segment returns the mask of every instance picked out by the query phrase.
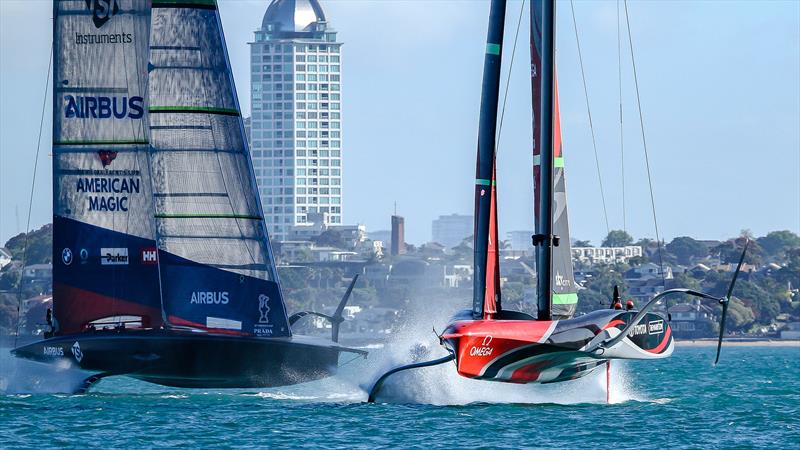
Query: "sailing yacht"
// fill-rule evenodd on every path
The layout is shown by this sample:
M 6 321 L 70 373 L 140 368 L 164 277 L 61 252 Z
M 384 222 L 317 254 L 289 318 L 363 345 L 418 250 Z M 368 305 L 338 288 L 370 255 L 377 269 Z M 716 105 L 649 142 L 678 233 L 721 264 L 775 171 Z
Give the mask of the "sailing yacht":
M 108 375 L 126 375 L 153 383 L 182 387 L 268 387 L 306 382 L 334 374 L 342 353 L 366 354 L 337 344 L 343 308 L 357 279 L 352 282 L 333 316 L 305 311 L 288 317 L 265 224 L 216 0 L 55 0 L 53 12 L 53 156 L 54 288 L 52 331 L 47 339 L 14 349 L 15 356 L 47 363 L 67 363 L 91 373 L 81 390 Z M 332 322 L 332 340 L 293 335 L 291 327 L 299 319 L 312 313 Z
M 531 0 L 531 68 L 533 135 L 533 176 L 536 231 L 531 240 L 536 250 L 537 317 L 502 307 L 500 284 L 498 237 L 496 154 L 497 119 L 506 0 L 492 0 L 485 56 L 480 113 L 475 190 L 474 277 L 472 309 L 458 312 L 438 338 L 449 354 L 436 360 L 414 363 L 394 368 L 379 377 L 369 393 L 369 401 L 374 401 L 386 379 L 397 372 L 455 361 L 456 370 L 461 376 L 481 380 L 514 383 L 556 383 L 583 377 L 617 359 L 651 360 L 669 357 L 675 348 L 668 317 L 652 309 L 667 296 L 681 294 L 716 300 L 723 306 L 717 354 L 718 361 L 728 304 L 744 257 L 743 253 L 726 296 L 721 298 L 683 288 L 671 289 L 658 294 L 639 310 L 624 310 L 617 300 L 610 309 L 602 309 L 576 317 L 578 298 L 571 257 L 557 86 L 554 59 L 555 16 L 556 2 L 552 0 Z

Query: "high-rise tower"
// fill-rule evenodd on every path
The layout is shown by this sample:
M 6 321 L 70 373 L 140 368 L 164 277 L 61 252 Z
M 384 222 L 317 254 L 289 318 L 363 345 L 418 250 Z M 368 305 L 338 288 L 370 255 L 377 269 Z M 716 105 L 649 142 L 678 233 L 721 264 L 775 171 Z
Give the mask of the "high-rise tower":
M 251 42 L 251 150 L 260 194 L 270 234 L 277 241 L 290 239 L 293 227 L 304 227 L 314 220 L 324 220 L 326 225 L 342 225 L 341 49 L 342 43 L 336 41 L 336 32 L 331 29 L 318 0 L 272 0 L 264 16 L 261 28 L 255 32 L 255 42 Z

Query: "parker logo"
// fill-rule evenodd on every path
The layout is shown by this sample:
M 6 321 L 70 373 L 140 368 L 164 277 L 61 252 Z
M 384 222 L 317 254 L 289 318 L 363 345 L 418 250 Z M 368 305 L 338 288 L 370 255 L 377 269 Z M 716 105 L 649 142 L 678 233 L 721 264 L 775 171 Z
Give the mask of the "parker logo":
M 147 265 L 154 265 L 158 263 L 158 253 L 157 248 L 153 247 L 149 247 L 141 249 L 141 263 Z
M 101 248 L 101 265 L 128 265 L 129 260 L 128 257 L 128 248 Z
M 119 12 L 119 0 L 85 0 L 86 5 L 88 10 L 92 12 L 92 19 L 96 28 L 100 28 L 116 14 Z

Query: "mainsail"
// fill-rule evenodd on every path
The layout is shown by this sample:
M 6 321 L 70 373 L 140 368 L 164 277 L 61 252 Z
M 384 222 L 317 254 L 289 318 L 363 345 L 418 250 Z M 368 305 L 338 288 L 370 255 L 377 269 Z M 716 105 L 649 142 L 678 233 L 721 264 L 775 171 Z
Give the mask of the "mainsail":
M 54 313 L 56 333 L 67 334 L 83 331 L 92 320 L 116 316 L 138 316 L 145 327 L 161 325 L 162 320 L 157 267 L 139 262 L 140 255 L 155 248 L 148 154 L 148 137 L 146 103 L 146 75 L 150 20 L 148 0 L 105 1 L 65 0 L 54 2 L 54 106 L 53 111 Z
M 290 333 L 266 232 L 218 12 L 214 0 L 153 0 L 148 92 L 155 215 L 165 313 L 170 324 L 210 329 L 222 332 L 268 336 L 286 336 Z
M 564 172 L 557 83 L 554 75 L 553 112 L 553 171 L 552 194 L 552 233 L 560 238 L 558 244 L 552 248 L 551 293 L 548 305 L 553 319 L 563 319 L 572 317 L 576 310 L 578 300 L 571 257 L 571 250 L 567 209 L 566 186 Z M 531 4 L 531 76 L 533 119 L 534 202 L 536 233 L 541 234 L 539 227 L 542 166 L 541 168 L 541 118 L 542 113 L 541 70 L 552 70 L 542 67 L 542 0 L 533 0 Z
M 55 270 L 55 310 L 60 334 L 78 332 L 94 319 L 117 316 L 141 316 L 143 327 L 182 326 L 229 334 L 268 336 L 291 335 L 266 230 L 215 0 L 65 0 L 56 2 L 55 59 L 57 92 L 54 130 L 56 254 L 60 261 Z

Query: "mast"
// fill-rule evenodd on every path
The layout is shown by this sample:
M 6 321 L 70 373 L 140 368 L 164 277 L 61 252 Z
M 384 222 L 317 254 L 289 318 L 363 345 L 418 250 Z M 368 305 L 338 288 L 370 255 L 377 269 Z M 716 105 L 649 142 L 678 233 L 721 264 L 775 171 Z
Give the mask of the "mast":
M 555 104 L 554 99 L 554 71 L 555 1 L 545 0 L 541 2 L 541 54 L 540 75 L 541 117 L 533 119 L 539 121 L 539 130 L 540 138 L 537 143 L 543 151 L 540 152 L 539 203 L 539 212 L 537 227 L 537 233 L 533 237 L 533 244 L 536 248 L 536 252 L 538 320 L 552 320 L 552 262 L 553 247 L 558 245 L 558 237 L 553 235 L 553 221 L 554 129 Z M 532 8 L 537 7 L 532 3 Z
M 506 4 L 506 0 L 492 0 L 491 4 L 484 67 L 481 100 L 476 171 L 475 198 L 473 303 L 472 317 L 477 320 L 484 318 L 484 310 L 487 291 L 487 277 L 495 296 L 495 307 L 499 307 L 499 286 L 494 286 L 495 274 L 487 274 L 487 264 L 491 223 L 497 224 L 490 216 L 493 208 L 494 168 L 496 145 L 497 114 L 501 69 L 501 53 L 503 39 Z M 495 264 L 493 270 L 498 270 Z

